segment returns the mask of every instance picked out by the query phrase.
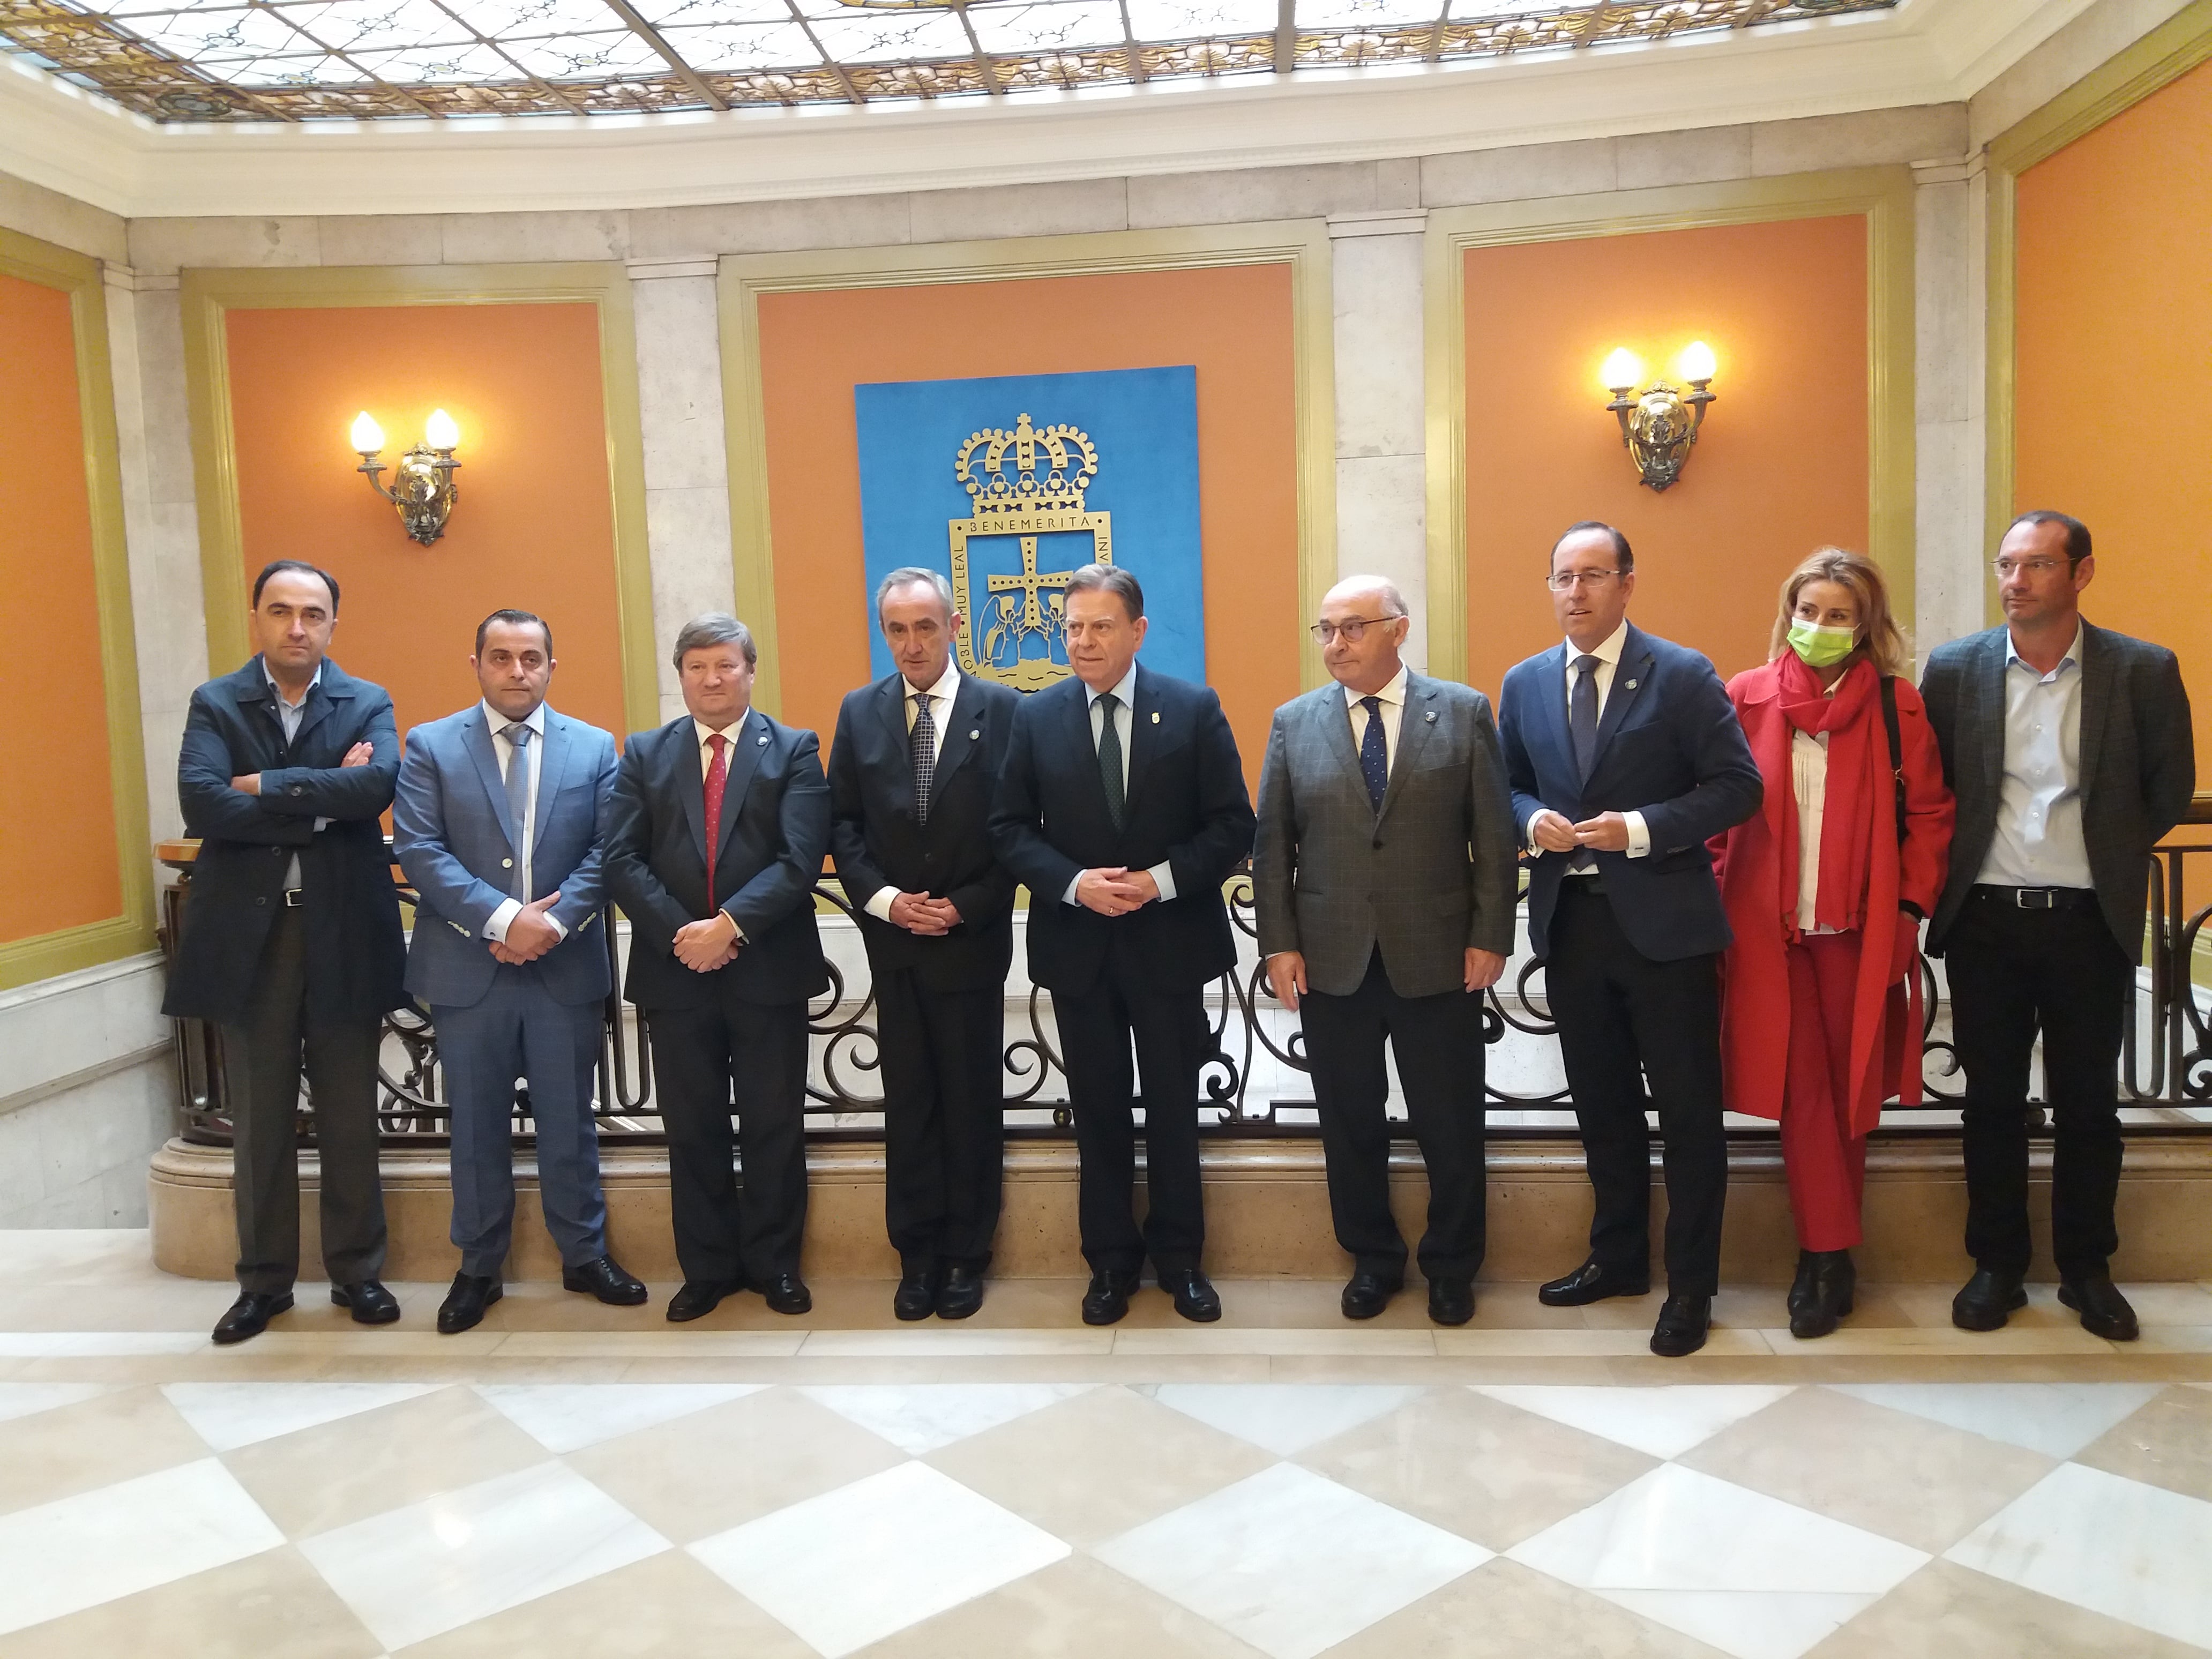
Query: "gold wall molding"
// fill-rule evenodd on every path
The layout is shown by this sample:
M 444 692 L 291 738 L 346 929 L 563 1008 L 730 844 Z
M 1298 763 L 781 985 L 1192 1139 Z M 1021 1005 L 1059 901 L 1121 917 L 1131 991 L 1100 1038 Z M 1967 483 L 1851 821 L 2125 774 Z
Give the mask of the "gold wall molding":
M 252 654 L 246 622 L 248 605 L 226 338 L 226 314 L 232 309 L 375 307 L 483 304 L 589 303 L 597 307 L 613 532 L 624 714 L 629 730 L 650 729 L 659 724 L 643 455 L 631 288 L 620 262 L 567 264 L 342 268 L 187 269 L 180 280 L 186 374 L 210 672 L 219 675 L 234 669 Z
M 1439 209 L 1431 212 L 1424 249 L 1429 672 L 1461 680 L 1467 673 L 1465 252 L 1472 247 L 1600 238 L 1661 231 L 1856 215 L 1868 222 L 1869 554 L 1885 571 L 1900 623 L 1910 628 L 1915 584 L 1914 214 L 1911 171 L 1901 165 Z
M 0 945 L 0 991 L 152 950 L 155 943 L 155 903 L 137 659 L 104 282 L 99 260 L 0 228 L 0 271 L 70 295 L 91 535 L 115 842 L 121 900 L 119 915 Z M 9 879 L 33 879 L 27 872 L 9 872 Z
M 753 630 L 762 659 L 754 700 L 773 715 L 781 708 L 759 326 L 759 299 L 764 294 L 918 286 L 1272 264 L 1287 264 L 1291 276 L 1299 604 L 1309 616 L 1336 579 L 1334 409 L 1330 247 L 1325 220 L 1311 219 L 1177 229 L 1130 231 L 721 258 L 718 279 L 736 610 Z M 1325 678 L 1317 648 L 1308 637 L 1300 648 L 1300 685 L 1316 686 Z
M 1992 555 L 1997 532 L 2013 516 L 2015 459 L 2017 246 L 2016 196 L 2018 178 L 2036 165 L 2212 58 L 2212 0 L 2193 3 L 1990 142 L 1986 174 L 1985 522 Z M 1992 626 L 2003 618 L 1994 579 L 1984 560 L 1984 619 Z

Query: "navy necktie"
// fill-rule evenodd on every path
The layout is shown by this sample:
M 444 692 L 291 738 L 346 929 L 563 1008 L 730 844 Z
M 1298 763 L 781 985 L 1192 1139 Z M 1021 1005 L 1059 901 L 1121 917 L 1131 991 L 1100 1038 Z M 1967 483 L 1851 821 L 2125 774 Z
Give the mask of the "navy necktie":
M 926 825 L 930 807 L 937 750 L 937 734 L 927 693 L 915 693 L 915 717 L 910 731 L 910 752 L 914 773 L 916 818 Z
M 508 725 L 505 734 L 511 750 L 505 784 L 507 800 L 517 855 L 514 874 L 513 896 L 527 904 L 532 896 L 529 890 L 526 827 L 530 793 L 530 769 L 529 744 L 533 733 L 527 725 L 518 723 Z
M 1102 719 L 1097 755 L 1109 816 L 1117 832 L 1122 826 L 1125 809 L 1125 780 L 1123 775 L 1122 745 L 1115 717 L 1119 703 L 1115 694 L 1106 693 L 1097 699 Z
M 1359 753 L 1360 766 L 1373 810 L 1379 811 L 1387 788 L 1389 774 L 1388 753 L 1379 696 L 1370 695 L 1358 700 L 1368 714 Z
M 1576 663 L 1577 677 L 1570 702 L 1570 727 L 1579 776 L 1586 783 L 1595 759 L 1599 721 L 1599 704 L 1595 675 L 1601 659 L 1591 654 L 1579 655 Z

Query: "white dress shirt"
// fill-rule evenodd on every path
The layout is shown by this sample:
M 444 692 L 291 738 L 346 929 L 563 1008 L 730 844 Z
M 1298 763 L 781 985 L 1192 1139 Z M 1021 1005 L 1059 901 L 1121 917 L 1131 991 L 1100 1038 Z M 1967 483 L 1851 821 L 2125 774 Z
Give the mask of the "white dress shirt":
M 526 890 L 535 895 L 538 890 L 532 872 L 538 789 L 542 774 L 542 757 L 545 726 L 544 707 L 542 703 L 522 721 L 512 721 L 485 702 L 480 705 L 490 732 L 503 783 L 507 781 L 515 752 L 510 732 L 516 725 L 528 726 L 533 736 L 526 750 L 529 772 L 526 786 L 525 820 L 520 830 L 520 840 L 518 859 Z M 509 896 L 494 911 L 483 929 L 483 936 L 504 944 L 510 924 L 524 906 L 520 900 Z M 549 913 L 547 917 L 561 937 L 566 937 L 566 927 Z
M 1625 619 L 1609 637 L 1585 653 L 1570 640 L 1566 642 L 1565 690 L 1571 724 L 1574 693 L 1579 677 L 1578 659 L 1586 653 L 1596 659 L 1596 665 L 1591 670 L 1595 687 L 1597 714 L 1601 726 L 1618 665 L 1625 647 L 1627 624 Z M 1650 835 L 1641 811 L 1630 811 L 1621 813 L 1628 832 L 1627 858 L 1642 858 L 1650 853 Z M 1571 875 L 1596 876 L 1600 872 L 1593 862 L 1589 867 L 1568 871 Z M 1532 836 L 1528 847 L 1532 856 L 1541 856 L 1545 850 L 1536 844 Z
M 288 749 L 295 739 L 304 719 L 305 703 L 322 677 L 322 665 L 319 663 L 312 678 L 296 702 L 288 700 L 282 687 L 269 671 L 264 659 L 264 672 Z M 288 889 L 299 889 L 301 884 L 301 864 L 296 851 L 289 860 L 283 884 Z M 319 816 L 313 822 L 313 831 L 318 834 L 325 830 L 332 820 Z
M 1364 740 L 1369 716 L 1362 699 L 1370 694 L 1378 699 L 1386 751 L 1386 777 L 1395 766 L 1409 672 L 1404 665 L 1384 687 L 1371 694 L 1358 693 L 1346 685 L 1344 689 L 1349 714 L 1354 753 L 1358 754 Z
M 702 784 L 711 770 L 714 758 L 710 740 L 715 734 L 725 738 L 724 755 L 726 771 L 733 760 L 735 746 L 749 718 L 750 709 L 729 725 L 720 727 L 712 727 L 695 717 L 693 720 Z M 747 942 L 743 928 L 737 928 L 737 937 L 740 942 Z M 711 890 L 712 874 L 709 871 L 709 884 Z
M 2017 887 L 2093 889 L 2094 884 L 2083 838 L 2080 772 L 2080 740 L 2082 635 L 2079 623 L 2063 658 L 2049 674 L 2039 674 L 2017 652 L 2008 634 L 2004 688 L 2006 699 L 2003 763 L 1995 833 L 1989 853 L 1975 878 L 1976 884 Z
M 959 685 L 960 675 L 953 660 L 949 657 L 944 672 L 932 686 L 917 693 L 910 684 L 902 679 L 900 690 L 904 709 L 906 728 L 910 737 L 918 715 L 917 701 L 927 699 L 937 734 L 938 751 L 940 755 Z M 869 897 L 863 908 L 889 923 L 892 902 L 902 891 L 888 884 Z
M 1827 770 L 1829 733 L 1793 730 L 1791 755 L 1793 788 L 1798 822 L 1799 859 L 1796 923 L 1801 934 L 1829 933 L 1838 930 L 1815 925 L 1820 867 L 1820 851 L 1825 820 L 1826 775 Z M 1832 699 L 1841 678 L 1825 694 Z
M 1120 744 L 1125 802 L 1134 726 L 1133 696 L 1137 672 L 1134 661 L 1123 678 L 1110 691 L 1119 700 L 1113 714 Z M 1103 716 L 1100 705 L 1103 693 L 1085 686 L 1094 756 L 1103 737 Z M 1146 872 L 1154 879 L 1161 900 L 1173 900 L 1176 895 L 1170 864 L 1164 860 Z M 1063 902 L 1076 904 L 1079 874 L 1068 885 L 1063 895 Z

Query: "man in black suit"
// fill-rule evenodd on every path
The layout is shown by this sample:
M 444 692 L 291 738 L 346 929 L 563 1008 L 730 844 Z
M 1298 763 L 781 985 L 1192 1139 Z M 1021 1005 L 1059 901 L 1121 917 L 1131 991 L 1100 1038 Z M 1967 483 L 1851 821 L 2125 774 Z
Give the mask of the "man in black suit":
M 396 1322 L 399 1305 L 380 1280 L 386 1248 L 375 1113 L 382 1015 L 404 1002 L 404 943 L 380 817 L 392 801 L 399 756 L 392 700 L 381 687 L 351 678 L 325 656 L 339 607 L 337 580 L 310 564 L 283 559 L 265 566 L 254 584 L 250 627 L 258 653 L 237 672 L 200 685 L 191 700 L 179 761 L 179 792 L 187 832 L 201 839 L 163 1012 L 219 1024 L 233 1138 L 240 1296 L 212 1332 L 217 1344 L 243 1342 L 292 1305 L 300 1243 L 295 1121 L 302 1066 L 311 1086 L 320 1173 L 321 1243 L 332 1300 L 365 1325 Z
M 1234 968 L 1237 951 L 1220 886 L 1253 844 L 1255 821 L 1233 734 L 1212 690 L 1140 669 L 1135 661 L 1146 629 L 1141 586 L 1124 568 L 1092 563 L 1077 570 L 1066 588 L 1065 635 L 1073 676 L 1028 699 L 1018 714 L 992 816 L 992 836 L 1003 861 L 1031 893 L 1027 954 L 1032 979 L 1051 991 L 1078 1136 L 1081 1244 L 1093 1273 L 1081 1310 L 1087 1324 L 1121 1320 L 1148 1255 L 1180 1315 L 1200 1322 L 1219 1318 L 1220 1300 L 1200 1267 L 1204 1229 L 1196 1118 L 1200 1069 L 1213 1046 L 1203 1004 L 1204 986 Z M 1133 1035 L 1146 1107 L 1148 1214 L 1140 1231 L 1133 1217 Z
M 887 1230 L 902 1263 L 893 1311 L 899 1319 L 965 1318 L 978 1310 L 1000 1206 L 1003 1156 L 1003 1023 L 1005 983 L 1011 963 L 1013 878 L 996 859 L 988 836 L 989 807 L 1020 696 L 1006 686 L 960 672 L 951 659 L 957 619 L 949 582 L 939 573 L 911 567 L 891 572 L 878 587 L 875 607 L 897 672 L 848 695 L 841 708 L 829 767 L 836 870 L 858 915 L 877 1000 L 884 1102 Z
M 2032 1047 L 2039 1030 L 2052 1124 L 2051 1242 L 2063 1301 L 2094 1335 L 2123 1341 L 2140 1334 L 2135 1312 L 2109 1278 L 2109 1257 L 2118 1248 L 2114 1212 L 2124 1151 L 2117 1088 L 2129 989 L 2143 947 L 2150 850 L 2189 806 L 2196 781 L 2191 710 L 2173 652 L 2087 623 L 2079 599 L 2095 573 L 2090 532 L 2077 519 L 2038 510 L 2016 519 L 2001 542 L 1995 568 L 2007 623 L 1931 652 L 1921 688 L 1959 809 L 1947 884 L 1929 927 L 1929 953 L 1946 957 L 1957 1053 L 1966 1076 L 1962 1139 L 1969 1203 L 1965 1243 L 1978 1268 L 1954 1301 L 1954 1324 L 1972 1331 L 1998 1329 L 2024 1301 L 2029 1261 L 2027 1098 Z
M 1733 938 L 1713 875 L 1707 840 L 1752 816 L 1764 799 L 1761 775 L 1723 685 L 1704 655 L 1637 629 L 1626 617 L 1636 579 L 1632 548 L 1617 528 L 1589 521 L 1572 526 L 1553 548 L 1547 578 L 1565 642 L 1514 666 L 1503 683 L 1500 732 L 1520 830 L 1533 860 L 1528 908 L 1532 950 L 1546 963 L 1546 984 L 1595 1198 L 1589 1260 L 1573 1273 L 1540 1287 L 1545 1304 L 1567 1307 L 1649 1291 L 1650 1108 L 1658 1112 L 1668 1206 L 1664 1246 L 1668 1291 L 1650 1345 L 1662 1357 L 1682 1357 L 1705 1346 L 1717 1279 L 1728 1169 L 1723 1121 L 1718 959 Z
M 775 1312 L 802 1315 L 812 1305 L 799 1269 L 807 1196 L 803 1116 L 807 1062 L 807 1000 L 829 985 L 814 917 L 812 890 L 830 842 L 829 795 L 814 732 L 787 727 L 750 707 L 757 652 L 749 630 L 735 617 L 709 612 L 684 625 L 673 649 L 688 713 L 664 727 L 629 737 L 614 783 L 604 864 L 606 884 L 633 927 L 624 989 L 649 1028 L 655 1085 L 670 1146 L 673 1231 L 684 1282 L 666 1309 L 672 1322 L 701 1318 L 732 1291 L 756 1285 Z M 742 1203 L 732 1171 L 732 1079 L 744 1172 Z

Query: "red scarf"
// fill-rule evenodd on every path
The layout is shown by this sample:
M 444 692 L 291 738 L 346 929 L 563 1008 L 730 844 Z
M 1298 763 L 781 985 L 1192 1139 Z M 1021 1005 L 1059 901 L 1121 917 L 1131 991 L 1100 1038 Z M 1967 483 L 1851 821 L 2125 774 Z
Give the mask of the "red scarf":
M 1779 706 L 1796 730 L 1828 735 L 1825 802 L 1815 913 L 1818 926 L 1853 930 L 1863 926 L 1875 805 L 1887 800 L 1883 786 L 1888 781 L 1886 734 L 1879 734 L 1879 680 L 1872 663 L 1862 658 L 1845 671 L 1829 696 L 1819 676 L 1792 651 L 1785 650 L 1778 661 Z M 1784 921 L 1786 936 L 1797 938 L 1798 817 L 1793 797 L 1783 816 Z

